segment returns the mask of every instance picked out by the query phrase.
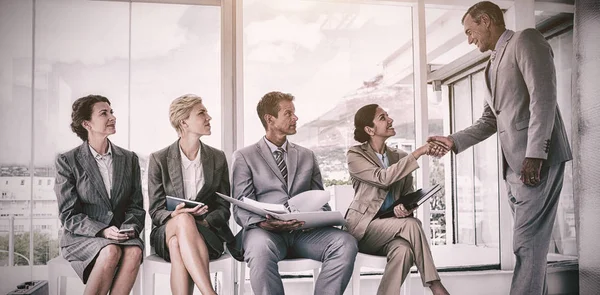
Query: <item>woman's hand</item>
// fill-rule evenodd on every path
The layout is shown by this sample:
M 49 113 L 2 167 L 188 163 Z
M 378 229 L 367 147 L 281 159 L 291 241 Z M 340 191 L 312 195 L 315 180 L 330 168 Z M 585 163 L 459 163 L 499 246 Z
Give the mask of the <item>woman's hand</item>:
M 451 150 L 452 150 L 454 146 L 454 142 L 452 137 L 446 136 L 431 136 L 426 140 L 431 146 L 430 151 L 429 149 L 428 155 L 438 158 L 443 156 Z
M 101 232 L 101 236 L 107 239 L 115 240 L 120 241 L 124 241 L 130 239 L 130 235 L 123 233 L 119 233 L 119 229 L 115 226 L 111 226 L 107 228 L 106 228 Z
M 394 207 L 394 213 L 397 218 L 403 218 L 407 217 L 412 216 L 413 212 L 418 208 L 418 206 L 410 210 L 408 210 L 402 205 L 404 204 L 400 204 Z
M 426 144 L 418 148 L 414 151 L 413 150 L 412 154 L 415 159 L 417 159 L 421 156 L 427 154 L 429 154 L 431 146 L 429 143 Z
M 188 213 L 194 216 L 199 216 L 204 214 L 208 212 L 208 206 L 206 205 L 201 206 L 199 205 L 193 208 L 185 208 L 185 203 L 182 202 L 176 206 L 175 210 L 171 213 L 171 217 L 174 217 L 182 213 Z

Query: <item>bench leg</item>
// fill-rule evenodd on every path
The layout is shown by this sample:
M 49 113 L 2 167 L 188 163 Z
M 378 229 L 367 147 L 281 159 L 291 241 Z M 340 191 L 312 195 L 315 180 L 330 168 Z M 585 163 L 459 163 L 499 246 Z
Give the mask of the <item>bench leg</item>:
M 360 295 L 360 266 L 355 266 L 353 270 L 353 273 L 351 278 L 352 284 L 352 294 L 355 295 Z
M 222 280 L 221 284 L 222 292 L 223 295 L 233 295 L 234 279 L 232 272 L 233 271 L 222 271 Z
M 143 289 L 142 293 L 145 295 L 153 295 L 155 294 L 154 273 L 149 271 L 144 271 L 143 273 L 143 277 L 142 281 Z
M 142 289 L 142 268 L 140 267 L 139 271 L 138 269 L 138 274 L 135 281 L 132 289 L 131 292 L 132 295 L 141 295 L 143 294 Z
M 67 277 L 61 276 L 59 277 L 58 278 L 58 295 L 63 295 L 67 294 Z

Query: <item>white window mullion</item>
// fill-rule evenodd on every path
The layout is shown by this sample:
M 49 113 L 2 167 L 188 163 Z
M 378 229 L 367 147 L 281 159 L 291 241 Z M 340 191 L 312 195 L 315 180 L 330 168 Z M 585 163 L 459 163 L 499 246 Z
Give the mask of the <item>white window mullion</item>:
M 429 133 L 427 87 L 427 63 L 425 9 L 424 0 L 419 0 L 414 5 L 412 10 L 413 30 L 413 56 L 414 78 L 415 124 L 416 136 L 415 148 L 425 143 Z M 429 177 L 429 162 L 427 157 L 421 157 L 418 161 L 421 168 L 416 171 L 417 175 L 417 187 L 427 186 Z M 423 229 L 429 240 L 431 240 L 430 219 L 430 207 L 428 202 L 426 205 L 419 207 L 417 213 L 421 220 L 423 225 Z
M 453 195 L 452 174 L 453 176 L 452 157 L 450 154 L 441 159 L 444 165 L 444 173 L 445 177 L 444 181 L 445 185 L 445 212 L 446 228 L 446 245 L 450 245 L 453 244 L 454 230 L 454 218 Z M 451 118 L 450 114 L 451 110 L 450 103 L 450 87 L 447 85 L 442 85 L 442 105 L 444 106 L 443 127 L 443 134 L 451 134 Z
M 235 44 L 234 27 L 235 22 L 234 5 L 235 0 L 223 0 L 221 4 L 221 94 L 221 112 L 222 116 L 221 122 L 222 126 L 222 146 L 229 163 L 231 155 L 235 149 L 235 124 L 236 120 L 234 104 L 235 98 L 235 61 L 234 56 L 235 52 L 234 48 Z

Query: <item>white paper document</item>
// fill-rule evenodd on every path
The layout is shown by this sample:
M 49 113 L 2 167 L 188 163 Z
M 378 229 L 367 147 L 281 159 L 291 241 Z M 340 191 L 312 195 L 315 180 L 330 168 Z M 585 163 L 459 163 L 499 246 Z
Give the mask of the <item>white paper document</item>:
M 217 195 L 234 205 L 264 217 L 268 214 L 276 219 L 283 220 L 296 220 L 305 222 L 303 229 L 308 228 L 341 225 L 345 225 L 345 220 L 340 212 L 336 211 L 321 211 L 320 208 L 329 200 L 329 193 L 325 191 L 308 191 L 291 198 L 288 202 L 290 206 L 301 212 L 294 212 L 288 213 L 284 205 L 280 204 L 272 204 L 261 202 L 246 198 L 242 201 L 217 192 Z M 284 213 L 273 211 L 266 208 L 270 207 L 280 211 L 279 205 L 284 211 Z M 276 206 L 264 206 L 264 204 L 274 205 Z M 302 211 L 306 209 L 312 209 L 309 211 Z
M 245 203 L 261 209 L 275 213 L 284 213 L 288 212 L 288 211 L 283 204 L 275 204 L 260 202 L 254 200 L 249 198 L 243 197 L 241 201 Z

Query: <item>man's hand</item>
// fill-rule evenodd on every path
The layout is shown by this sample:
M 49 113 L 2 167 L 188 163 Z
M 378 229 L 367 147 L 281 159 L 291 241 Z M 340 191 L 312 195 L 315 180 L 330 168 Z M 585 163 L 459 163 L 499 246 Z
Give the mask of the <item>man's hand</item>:
M 400 204 L 394 207 L 394 213 L 397 218 L 403 218 L 411 216 L 413 213 L 418 207 L 416 207 L 410 210 L 408 210 L 402 205 L 404 204 Z
M 272 218 L 270 215 L 267 215 L 267 220 L 262 222 L 258 223 L 258 226 L 263 229 L 269 231 L 278 232 L 287 231 L 291 231 L 299 229 L 303 226 L 305 222 L 296 220 L 283 221 Z
M 527 186 L 535 186 L 539 184 L 541 179 L 541 169 L 544 159 L 532 158 L 525 158 L 522 165 L 520 180 Z
M 208 212 L 208 206 L 206 205 L 201 206 L 199 205 L 193 208 L 185 208 L 185 203 L 182 202 L 176 206 L 175 210 L 171 213 L 171 217 L 174 217 L 182 213 L 188 213 L 194 216 L 199 216 L 204 214 Z
M 101 236 L 107 239 L 122 241 L 128 240 L 130 238 L 128 234 L 123 233 L 119 233 L 119 229 L 115 226 L 111 226 L 107 228 L 106 228 L 101 232 Z
M 429 151 L 428 150 L 428 155 L 433 156 L 438 158 L 443 156 L 454 147 L 454 143 L 452 139 L 450 137 L 444 136 L 432 136 L 428 137 L 427 142 L 431 144 Z

